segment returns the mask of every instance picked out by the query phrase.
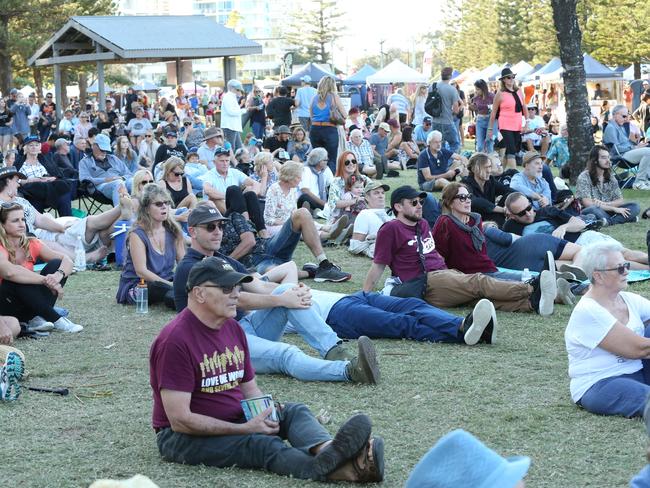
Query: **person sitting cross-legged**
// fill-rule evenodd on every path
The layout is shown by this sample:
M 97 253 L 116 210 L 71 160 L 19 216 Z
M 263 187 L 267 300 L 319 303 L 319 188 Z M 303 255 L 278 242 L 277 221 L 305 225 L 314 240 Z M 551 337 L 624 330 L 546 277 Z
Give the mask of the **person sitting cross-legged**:
M 242 284 L 252 281 L 250 276 L 237 272 L 228 264 L 216 257 L 207 257 L 193 266 L 187 278 L 188 306 L 163 328 L 151 347 L 149 360 L 151 385 L 153 392 L 153 426 L 159 451 L 164 460 L 185 464 L 262 469 L 282 475 L 319 481 L 349 481 L 368 482 L 383 481 L 383 439 L 372 436 L 372 423 L 366 415 L 357 414 L 344 423 L 333 439 L 304 405 L 292 403 L 267 408 L 247 421 L 240 401 L 262 397 L 263 393 L 257 385 L 246 336 L 235 319 Z
M 373 344 L 366 338 L 361 338 L 358 343 L 358 355 L 354 358 L 341 343 L 342 342 L 313 307 L 311 290 L 303 284 L 297 285 L 297 270 L 294 262 L 288 262 L 274 268 L 262 277 L 255 274 L 250 282 L 244 283 L 240 296 L 237 318 L 247 335 L 253 364 L 259 373 L 281 373 L 306 381 L 351 381 L 375 384 L 380 376 Z M 223 217 L 218 210 L 206 202 L 201 204 L 191 212 L 188 221 L 191 246 L 177 268 L 174 283 L 175 309 L 180 312 L 187 306 L 188 293 L 186 288 L 187 278 L 193 265 L 208 256 L 217 256 L 238 272 L 247 273 L 246 269 L 241 263 L 224 255 L 219 252 L 222 236 L 222 226 L 229 220 Z M 289 322 L 324 359 L 314 358 L 306 355 L 298 348 L 280 341 Z

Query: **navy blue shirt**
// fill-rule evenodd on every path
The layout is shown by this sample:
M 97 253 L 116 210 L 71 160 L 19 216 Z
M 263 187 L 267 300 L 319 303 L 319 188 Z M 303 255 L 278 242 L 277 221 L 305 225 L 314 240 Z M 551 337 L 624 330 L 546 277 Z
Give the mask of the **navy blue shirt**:
M 436 156 L 433 156 L 429 148 L 425 149 L 427 150 L 421 152 L 418 158 L 418 185 L 422 185 L 426 180 L 423 175 L 421 170 L 424 168 L 429 168 L 431 175 L 437 175 L 448 172 L 450 160 L 453 154 L 454 153 L 443 148 L 439 151 Z

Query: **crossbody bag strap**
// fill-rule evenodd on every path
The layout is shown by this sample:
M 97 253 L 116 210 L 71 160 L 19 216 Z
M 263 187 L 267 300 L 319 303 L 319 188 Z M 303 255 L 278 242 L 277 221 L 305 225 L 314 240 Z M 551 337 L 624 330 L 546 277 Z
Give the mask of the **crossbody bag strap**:
M 420 261 L 424 274 L 428 273 L 427 272 L 426 267 L 426 263 L 423 251 L 423 246 L 420 231 L 420 227 L 418 222 L 415 227 L 417 248 Z

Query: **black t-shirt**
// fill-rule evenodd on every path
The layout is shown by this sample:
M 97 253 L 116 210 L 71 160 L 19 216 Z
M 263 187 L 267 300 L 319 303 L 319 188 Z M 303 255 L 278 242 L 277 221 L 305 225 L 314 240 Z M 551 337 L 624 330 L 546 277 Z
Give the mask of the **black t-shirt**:
M 281 96 L 279 97 L 273 98 L 267 107 L 267 116 L 272 119 L 276 127 L 282 125 L 291 126 L 291 108 L 294 103 L 293 99 Z
M 276 137 L 271 137 L 264 140 L 263 147 L 267 149 L 271 152 L 274 152 L 276 149 L 281 148 L 287 151 L 289 141 L 281 141 Z
M 184 160 L 187 153 L 187 149 L 184 144 L 178 142 L 174 149 L 165 144 L 160 145 L 156 153 L 152 171 L 155 170 L 156 165 L 167 160 L 169 157 L 174 156 L 178 157 Z
M 11 125 L 11 120 L 13 116 L 11 112 L 8 110 L 3 111 L 5 112 L 0 112 L 0 127 L 10 127 Z

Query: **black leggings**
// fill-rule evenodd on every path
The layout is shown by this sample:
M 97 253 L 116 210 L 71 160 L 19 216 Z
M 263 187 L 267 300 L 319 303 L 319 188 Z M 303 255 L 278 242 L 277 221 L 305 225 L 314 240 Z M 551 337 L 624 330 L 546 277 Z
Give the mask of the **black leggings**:
M 148 304 L 164 303 L 166 307 L 175 310 L 174 294 L 173 287 L 161 282 L 147 282 L 148 294 Z
M 301 208 L 304 202 L 308 202 L 310 205 L 312 209 L 324 209 L 324 206 L 314 200 L 310 195 L 306 194 L 302 194 L 298 199 L 297 204 L 297 208 Z
M 7 315 L 15 317 L 21 322 L 27 322 L 36 316 L 40 316 L 50 322 L 55 322 L 60 318 L 59 314 L 55 312 L 53 307 L 58 297 L 45 285 L 27 284 L 21 284 L 13 282 L 4 279 L 0 285 L 0 315 Z M 40 273 L 42 275 L 46 275 L 54 273 L 61 265 L 61 260 L 56 259 L 47 263 Z M 62 286 L 66 283 L 65 278 L 60 281 Z
M 258 232 L 265 229 L 265 225 L 262 211 L 256 193 L 252 191 L 243 192 L 238 186 L 231 186 L 226 189 L 226 216 L 230 215 L 230 213 L 235 212 L 242 214 L 248 211 L 249 219 L 254 225 Z

